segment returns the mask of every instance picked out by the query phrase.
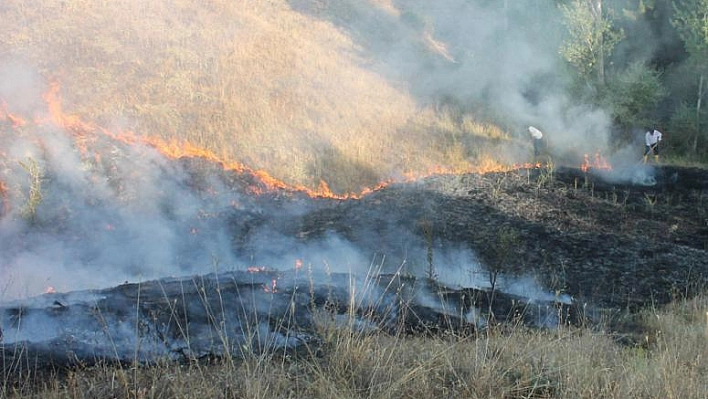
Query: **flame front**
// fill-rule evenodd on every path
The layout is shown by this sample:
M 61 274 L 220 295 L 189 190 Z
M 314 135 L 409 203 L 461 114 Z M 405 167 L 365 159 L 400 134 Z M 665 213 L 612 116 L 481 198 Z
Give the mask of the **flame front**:
M 27 125 L 27 121 L 20 117 L 9 112 L 7 108 L 7 103 L 0 98 L 0 121 L 9 121 L 14 129 L 20 127 Z
M 607 170 L 611 170 L 612 168 L 611 164 L 598 152 L 596 152 L 593 159 L 587 154 L 584 155 L 584 160 L 580 168 L 583 172 L 587 173 L 590 169 Z
M 542 167 L 542 163 L 534 163 L 507 165 L 499 162 L 490 157 L 483 158 L 476 165 L 459 168 L 444 166 L 436 166 L 423 173 L 406 173 L 402 178 L 384 180 L 372 187 L 364 189 L 357 193 L 334 194 L 326 181 L 321 180 L 317 188 L 313 189 L 300 185 L 288 184 L 274 177 L 264 170 L 255 170 L 239 162 L 227 161 L 213 152 L 185 140 L 165 139 L 137 134 L 131 131 L 111 131 L 81 120 L 76 116 L 67 114 L 63 111 L 59 83 L 53 82 L 43 96 L 47 109 L 48 118 L 34 117 L 33 122 L 38 125 L 52 124 L 70 132 L 77 148 L 85 157 L 92 157 L 97 164 L 101 159 L 101 153 L 90 154 L 91 144 L 97 140 L 99 135 L 106 136 L 116 141 L 132 145 L 146 145 L 154 148 L 165 156 L 173 159 L 186 158 L 200 158 L 222 166 L 226 170 L 250 174 L 258 180 L 250 188 L 251 192 L 257 195 L 276 190 L 291 192 L 299 192 L 315 198 L 348 199 L 356 199 L 381 189 L 393 183 L 413 181 L 429 176 L 470 173 L 490 173 Z M 9 121 L 12 127 L 17 128 L 29 124 L 25 118 L 9 113 L 6 102 L 0 102 L 0 120 Z M 585 172 L 591 168 L 610 169 L 609 163 L 598 153 L 592 162 L 587 154 L 581 167 Z M 0 198 L 6 197 L 6 188 L 0 185 Z

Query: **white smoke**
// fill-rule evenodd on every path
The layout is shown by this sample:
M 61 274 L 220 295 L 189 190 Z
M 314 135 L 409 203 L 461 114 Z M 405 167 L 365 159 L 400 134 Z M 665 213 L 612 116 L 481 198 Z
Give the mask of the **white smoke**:
M 11 297 L 26 293 L 39 294 L 49 285 L 59 290 L 102 287 L 138 278 L 153 278 L 176 273 L 207 269 L 211 263 L 210 255 L 229 261 L 229 254 L 219 247 L 221 231 L 206 231 L 199 251 L 185 253 L 194 224 L 198 223 L 201 205 L 196 195 L 183 186 L 185 175 L 174 163 L 170 163 L 150 148 L 143 146 L 125 147 L 123 151 L 133 151 L 128 157 L 118 159 L 106 170 L 102 170 L 100 163 L 91 162 L 73 145 L 70 134 L 55 126 L 25 128 L 22 134 L 10 130 L 5 141 L 8 154 L 1 178 L 7 185 L 11 211 L 0 219 L 0 255 L 3 278 L 14 283 L 2 294 Z M 35 214 L 27 215 L 30 206 L 31 172 L 19 163 L 37 165 L 41 179 L 41 202 L 32 206 Z M 101 153 L 100 157 L 111 157 L 109 153 Z
M 294 9 L 330 19 L 344 27 L 370 57 L 371 67 L 393 80 L 408 85 L 412 94 L 422 103 L 448 101 L 472 110 L 473 117 L 490 116 L 521 140 L 527 139 L 526 126 L 533 125 L 543 131 L 551 148 L 561 154 L 575 155 L 605 150 L 608 145 L 611 121 L 607 112 L 581 105 L 569 95 L 568 67 L 558 54 L 564 37 L 563 18 L 555 2 L 539 0 L 498 1 L 466 0 L 424 1 L 391 1 L 397 15 L 355 0 L 344 0 L 341 8 L 332 7 L 331 14 L 322 14 L 319 9 L 306 7 L 309 2 L 291 0 Z M 439 46 L 426 45 L 426 37 L 431 37 Z M 336 13 L 346 9 L 346 16 Z
M 248 237 L 243 243 L 229 225 L 229 217 L 272 217 L 254 201 L 217 178 L 204 177 L 207 188 L 194 189 L 190 171 L 150 147 L 138 144 L 127 145 L 104 138 L 97 145 L 101 159 L 82 153 L 71 133 L 50 124 L 15 129 L 7 122 L 2 127 L 0 179 L 8 185 L 10 212 L 0 218 L 0 299 L 41 293 L 49 285 L 60 291 L 111 286 L 121 282 L 258 265 L 290 269 L 299 259 L 306 265 L 338 271 L 368 271 L 374 254 L 365 253 L 342 237 L 330 233 L 320 240 L 307 241 L 277 233 L 278 229 L 261 228 L 242 233 Z M 484 103 L 488 109 L 494 109 L 511 125 L 538 127 L 549 142 L 558 147 L 587 152 L 604 145 L 610 121 L 604 112 L 575 106 L 565 93 L 565 83 L 557 53 L 560 38 L 557 12 L 552 3 L 536 0 L 509 2 L 505 8 L 493 2 L 450 0 L 443 2 L 391 2 L 401 13 L 398 17 L 371 11 L 358 2 L 348 1 L 353 18 L 333 21 L 361 34 L 356 37 L 371 60 L 371 67 L 393 80 L 409 82 L 411 93 L 423 102 L 450 95 L 467 104 Z M 0 79 L 0 98 L 8 102 L 8 111 L 30 118 L 46 109 L 41 97 L 47 85 L 30 69 L 18 63 L 4 61 Z M 472 251 L 436 250 L 437 276 L 448 283 L 462 281 L 464 286 L 484 286 L 483 273 Z M 25 215 L 31 187 L 28 172 L 19 162 L 35 162 L 43 172 L 42 198 L 33 220 Z M 419 40 L 428 36 L 445 46 L 446 52 L 422 51 Z M 425 242 L 407 252 L 420 266 L 425 264 Z M 397 239 L 408 239 L 409 232 L 401 232 Z M 410 22 L 421 15 L 421 26 Z M 391 259 L 395 270 L 402 260 Z

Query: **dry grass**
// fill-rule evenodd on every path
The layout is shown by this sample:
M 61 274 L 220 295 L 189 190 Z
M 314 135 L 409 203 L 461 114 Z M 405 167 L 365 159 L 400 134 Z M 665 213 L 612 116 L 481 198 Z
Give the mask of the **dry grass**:
M 322 179 L 337 191 L 355 190 L 396 174 L 425 173 L 439 166 L 450 171 L 472 168 L 489 154 L 474 144 L 509 140 L 507 132 L 466 115 L 459 119 L 448 112 L 419 106 L 409 95 L 403 82 L 389 82 L 366 68 L 367 58 L 350 38 L 326 21 L 314 20 L 291 10 L 285 1 L 178 0 L 174 2 L 62 0 L 6 0 L 0 6 L 0 63 L 20 63 L 36 70 L 45 80 L 61 82 L 65 109 L 85 120 L 113 129 L 124 129 L 161 138 L 185 140 L 293 183 L 317 187 Z M 88 369 L 0 376 L 0 396 L 10 398 L 168 398 L 185 397 L 228 398 L 423 398 L 439 397 L 500 398 L 705 398 L 708 394 L 708 300 L 678 301 L 666 310 L 647 312 L 644 322 L 649 328 L 644 345 L 622 347 L 610 334 L 589 330 L 532 331 L 517 327 L 505 332 L 492 331 L 477 337 L 452 335 L 431 337 L 358 333 L 322 322 L 322 354 L 300 358 L 257 355 L 247 358 L 142 367 L 95 366 Z M 396 16 L 396 1 L 371 0 L 372 5 Z
M 45 80 L 61 84 L 65 111 L 98 125 L 162 138 L 185 140 L 207 149 L 229 161 L 240 161 L 255 169 L 264 169 L 283 181 L 316 188 L 323 179 L 336 191 L 355 191 L 400 174 L 422 174 L 441 167 L 454 170 L 473 169 L 481 142 L 470 142 L 477 137 L 499 139 L 507 136 L 499 128 L 475 122 L 471 115 L 457 121 L 447 113 L 420 106 L 408 93 L 405 82 L 390 81 L 366 68 L 368 57 L 351 38 L 330 23 L 292 11 L 285 0 L 235 2 L 220 0 L 205 2 L 183 0 L 167 3 L 126 0 L 109 2 L 79 0 L 5 1 L 0 9 L 0 63 L 18 63 L 37 72 Z M 373 1 L 370 6 L 395 15 L 396 9 L 391 1 Z
M 690 301 L 679 301 L 662 310 L 647 311 L 642 322 L 648 332 L 644 343 L 633 346 L 622 345 L 610 334 L 584 329 L 566 329 L 547 331 L 529 330 L 519 326 L 502 331 L 492 330 L 478 336 L 449 335 L 426 337 L 353 332 L 349 329 L 322 322 L 319 330 L 325 344 L 317 354 L 292 357 L 254 355 L 243 360 L 233 358 L 187 364 L 168 363 L 151 367 L 122 367 L 98 366 L 86 369 L 77 369 L 51 376 L 26 376 L 12 382 L 5 375 L 0 386 L 3 397 L 30 398 L 163 398 L 188 397 L 235 398 L 417 398 L 444 397 L 499 398 L 704 398 L 708 393 L 708 328 L 706 317 L 708 302 L 704 296 Z

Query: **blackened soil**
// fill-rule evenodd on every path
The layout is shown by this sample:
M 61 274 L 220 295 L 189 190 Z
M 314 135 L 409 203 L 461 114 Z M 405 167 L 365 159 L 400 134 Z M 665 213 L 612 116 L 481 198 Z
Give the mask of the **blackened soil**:
M 615 171 L 587 171 L 571 168 L 522 169 L 504 173 L 438 176 L 414 183 L 390 186 L 360 199 L 334 203 L 315 209 L 301 217 L 290 233 L 310 240 L 334 231 L 367 250 L 388 254 L 404 253 L 414 237 L 430 246 L 432 255 L 446 247 L 457 246 L 471 249 L 487 269 L 516 274 L 532 274 L 549 289 L 567 293 L 579 301 L 602 307 L 637 309 L 649 304 L 665 303 L 679 296 L 690 295 L 705 289 L 708 275 L 708 171 L 696 168 L 642 167 L 635 170 Z
M 308 197 L 305 193 L 272 191 L 249 197 L 259 212 L 252 212 L 248 205 L 221 217 L 230 224 L 236 254 L 252 251 L 250 237 L 264 229 L 306 244 L 337 237 L 361 253 L 389 266 L 389 272 L 410 268 L 418 275 L 423 272 L 445 279 L 445 254 L 453 250 L 468 250 L 484 270 L 507 274 L 532 275 L 549 291 L 566 293 L 576 300 L 599 308 L 636 309 L 704 291 L 708 284 L 708 170 L 692 167 L 635 165 L 624 169 L 586 171 L 568 167 L 520 169 L 502 173 L 441 175 L 409 183 L 392 184 L 358 199 L 339 200 Z M 221 170 L 222 179 L 237 192 L 247 191 L 255 183 L 246 176 Z M 188 169 L 215 172 L 213 168 L 193 159 L 186 162 Z

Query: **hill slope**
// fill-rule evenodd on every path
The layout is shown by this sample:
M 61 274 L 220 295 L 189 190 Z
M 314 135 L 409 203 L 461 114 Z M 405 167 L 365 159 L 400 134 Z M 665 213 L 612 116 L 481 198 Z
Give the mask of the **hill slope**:
M 391 2 L 363 2 L 357 10 L 321 2 L 244 2 L 183 0 L 166 5 L 135 0 L 103 2 L 53 0 L 34 2 L 4 2 L 0 9 L 0 46 L 4 49 L 0 56 L 0 96 L 12 113 L 30 115 L 40 109 L 41 94 L 51 82 L 60 84 L 65 112 L 113 130 L 130 130 L 140 135 L 189 141 L 224 158 L 267 170 L 285 182 L 317 187 L 323 179 L 337 192 L 359 191 L 395 175 L 428 173 L 431 169 L 471 170 L 485 152 L 477 142 L 473 152 L 469 138 L 477 136 L 498 139 L 507 135 L 501 130 L 420 102 L 409 93 L 411 82 L 404 80 L 406 66 L 401 66 L 401 80 L 376 72 L 376 55 L 351 37 L 358 32 L 342 29 L 334 21 L 364 11 L 386 21 L 388 29 L 368 38 L 394 38 L 392 46 L 418 55 L 419 59 L 452 64 L 442 42 L 437 41 L 429 30 L 410 29 Z

